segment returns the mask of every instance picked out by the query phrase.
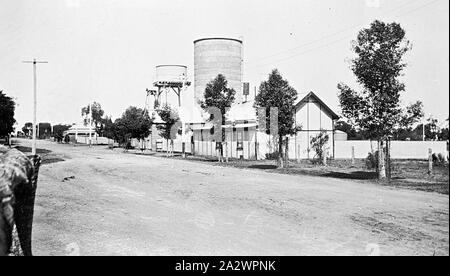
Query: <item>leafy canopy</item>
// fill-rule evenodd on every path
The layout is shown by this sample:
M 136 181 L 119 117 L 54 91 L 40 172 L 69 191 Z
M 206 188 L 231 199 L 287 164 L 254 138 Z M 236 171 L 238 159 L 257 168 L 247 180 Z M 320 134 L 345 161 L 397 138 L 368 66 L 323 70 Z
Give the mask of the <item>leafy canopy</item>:
M 6 136 L 8 135 L 14 131 L 14 125 L 16 121 L 14 117 L 15 113 L 15 103 L 12 98 L 4 94 L 2 90 L 0 90 L 0 137 L 2 136 Z
M 95 102 L 91 104 L 93 105 L 86 105 L 88 106 L 82 108 L 81 113 L 81 115 L 86 118 L 84 118 L 84 125 L 88 125 L 89 121 L 91 106 L 92 108 L 92 121 L 95 126 L 98 127 L 103 123 L 104 110 L 102 108 L 100 103 Z
M 254 107 L 258 110 L 260 108 L 266 108 L 266 115 L 267 125 L 270 125 L 270 108 L 278 108 L 278 133 L 280 137 L 287 135 L 291 135 L 295 134 L 299 127 L 295 126 L 295 102 L 297 99 L 297 91 L 289 85 L 288 81 L 284 79 L 277 69 L 274 69 L 270 74 L 268 80 L 262 82 L 259 88 L 259 92 L 256 97 Z
M 159 111 L 158 109 L 158 114 L 161 118 L 164 123 L 165 124 L 161 124 L 157 125 L 157 129 L 159 130 L 160 134 L 164 139 L 168 140 L 172 140 L 176 138 L 176 134 L 178 133 L 178 129 L 174 131 L 171 129 L 175 126 L 176 127 L 175 123 L 179 123 L 179 116 L 176 110 L 171 108 L 170 105 L 165 104 Z
M 220 110 L 222 117 L 222 124 L 225 124 L 225 116 L 228 108 L 232 105 L 235 100 L 235 96 L 236 92 L 233 88 L 228 87 L 228 82 L 223 74 L 219 74 L 216 78 L 207 84 L 205 89 L 204 96 L 204 100 L 200 102 L 201 108 L 208 112 L 209 112 L 210 108 L 214 107 Z
M 143 109 L 131 106 L 124 112 L 121 118 L 116 119 L 113 129 L 114 137 L 119 143 L 123 143 L 127 141 L 132 138 L 143 139 L 149 136 L 152 123 L 153 123 L 147 112 L 145 113 Z
M 399 24 L 395 23 L 386 24 L 380 21 L 374 21 L 369 28 L 361 30 L 358 35 L 353 47 L 356 56 L 351 62 L 351 68 L 356 77 L 358 82 L 362 87 L 362 91 L 358 92 L 343 83 L 338 84 L 340 105 L 343 114 L 351 123 L 356 125 L 372 138 L 379 139 L 392 134 L 395 128 L 398 128 L 402 113 L 400 106 L 400 93 L 405 90 L 405 86 L 399 79 L 406 65 L 403 61 L 403 57 L 410 48 L 410 43 L 405 37 L 405 32 Z

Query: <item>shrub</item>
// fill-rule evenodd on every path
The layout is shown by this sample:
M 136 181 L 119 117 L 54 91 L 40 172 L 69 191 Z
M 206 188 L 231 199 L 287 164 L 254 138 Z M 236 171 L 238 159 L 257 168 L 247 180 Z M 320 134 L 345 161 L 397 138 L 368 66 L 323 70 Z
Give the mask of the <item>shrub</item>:
M 325 153 L 324 150 L 326 145 L 329 140 L 329 136 L 325 131 L 321 131 L 319 134 L 312 138 L 310 142 L 312 150 L 314 150 L 316 154 L 315 156 L 316 158 L 317 156 L 319 164 L 320 162 L 321 164 Z
M 446 160 L 445 156 L 441 153 L 438 154 L 438 159 L 441 164 L 443 164 L 447 161 Z
M 277 152 L 279 151 L 277 151 L 270 153 L 266 153 L 266 159 L 269 160 L 278 160 L 279 153 Z
M 366 165 L 367 169 L 371 170 L 376 169 L 377 169 L 378 165 L 378 151 L 376 151 L 372 154 L 370 151 L 366 159 Z

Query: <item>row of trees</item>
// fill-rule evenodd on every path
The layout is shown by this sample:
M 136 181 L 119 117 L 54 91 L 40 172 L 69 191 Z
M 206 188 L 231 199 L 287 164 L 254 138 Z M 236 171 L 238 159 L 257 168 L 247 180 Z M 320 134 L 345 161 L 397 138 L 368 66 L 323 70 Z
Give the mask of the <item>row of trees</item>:
M 418 126 L 414 128 L 417 123 L 421 121 L 424 115 L 422 102 L 418 101 L 404 108 L 401 105 L 400 96 L 405 90 L 405 86 L 400 79 L 407 64 L 403 61 L 404 56 L 411 48 L 411 44 L 406 38 L 406 33 L 398 23 L 387 24 L 377 20 L 372 23 L 369 28 L 361 30 L 353 44 L 355 56 L 351 61 L 350 67 L 354 74 L 360 87 L 355 89 L 343 83 L 338 84 L 338 93 L 342 114 L 345 120 L 339 123 L 338 128 L 349 133 L 351 137 L 374 140 L 378 141 L 379 178 L 383 179 L 391 174 L 385 170 L 389 168 L 390 161 L 387 157 L 388 166 L 385 166 L 385 144 L 388 140 L 407 138 L 412 133 L 418 132 Z M 258 113 L 265 112 L 266 124 L 271 126 L 267 133 L 278 137 L 278 153 L 279 165 L 283 167 L 284 146 L 288 146 L 288 137 L 296 132 L 300 126 L 294 125 L 294 103 L 297 98 L 297 93 L 281 75 L 277 70 L 273 70 L 266 81 L 262 82 L 255 100 L 255 108 Z M 219 75 L 214 81 L 207 85 L 204 96 L 205 100 L 201 102 L 202 108 L 209 113 L 213 107 L 221 112 L 223 118 L 215 118 L 212 111 L 210 121 L 220 121 L 224 124 L 227 107 L 231 106 L 234 100 L 234 90 L 228 89 L 225 78 Z M 436 133 L 436 121 L 430 121 L 426 128 L 426 134 L 432 140 Z M 271 116 L 274 117 L 270 109 L 275 110 L 276 127 L 272 129 Z M 442 138 L 448 137 L 448 130 L 442 132 Z M 389 142 L 386 151 L 389 152 Z
M 111 117 L 106 115 L 104 110 L 102 108 L 100 103 L 96 102 L 86 106 L 81 109 L 81 114 L 84 119 L 84 125 L 88 125 L 91 123 L 97 133 L 101 136 L 116 140 L 120 145 L 125 146 L 133 138 L 142 139 L 149 136 L 152 123 L 152 119 L 143 109 L 131 106 L 123 113 L 121 117 L 113 121 Z
M 401 141 L 421 141 L 425 139 L 427 141 L 445 141 L 449 140 L 449 130 L 448 125 L 445 127 L 439 127 L 439 121 L 436 119 L 430 118 L 426 120 L 426 123 L 418 123 L 412 124 L 406 128 L 402 128 L 394 131 L 393 134 L 393 139 Z M 366 140 L 370 139 L 370 135 L 362 130 L 356 128 L 345 120 L 341 120 L 336 123 L 336 129 L 347 133 L 348 140 Z M 448 118 L 446 121 L 448 122 Z
M 63 136 L 64 131 L 68 130 L 71 126 L 72 125 L 65 124 L 61 124 L 53 125 L 53 126 L 49 123 L 43 122 L 45 123 L 38 123 L 38 128 L 37 126 L 38 131 L 37 136 L 38 139 L 47 139 L 53 137 L 57 140 L 61 142 L 64 137 Z M 22 134 L 27 137 L 32 137 L 33 133 L 33 124 L 30 122 L 26 122 L 28 123 L 25 123 L 21 130 Z

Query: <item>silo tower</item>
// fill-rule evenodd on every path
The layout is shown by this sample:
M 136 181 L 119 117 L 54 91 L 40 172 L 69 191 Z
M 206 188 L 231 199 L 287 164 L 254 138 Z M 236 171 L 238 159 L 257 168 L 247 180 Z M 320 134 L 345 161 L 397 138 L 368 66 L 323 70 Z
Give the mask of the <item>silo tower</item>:
M 194 41 L 194 96 L 196 100 L 202 100 L 207 83 L 216 78 L 219 73 L 225 76 L 228 82 L 228 86 L 232 88 L 236 91 L 236 102 L 242 102 L 242 71 L 243 61 L 242 57 L 243 53 L 243 44 L 242 40 L 231 38 L 202 38 Z

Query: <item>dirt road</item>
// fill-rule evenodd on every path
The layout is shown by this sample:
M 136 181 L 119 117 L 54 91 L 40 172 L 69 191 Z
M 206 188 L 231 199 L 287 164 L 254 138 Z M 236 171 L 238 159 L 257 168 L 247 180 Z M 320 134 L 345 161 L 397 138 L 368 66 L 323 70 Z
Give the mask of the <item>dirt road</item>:
M 41 169 L 36 206 L 34 237 L 34 250 L 36 255 L 236 255 L 435 255 L 449 255 L 449 197 L 440 194 L 403 190 L 353 182 L 348 180 L 274 174 L 262 171 L 215 167 L 202 163 L 126 154 L 101 147 L 92 148 L 71 146 L 39 141 L 38 147 L 53 151 L 46 157 L 54 163 L 45 164 Z M 21 140 L 22 145 L 27 146 L 28 141 Z

